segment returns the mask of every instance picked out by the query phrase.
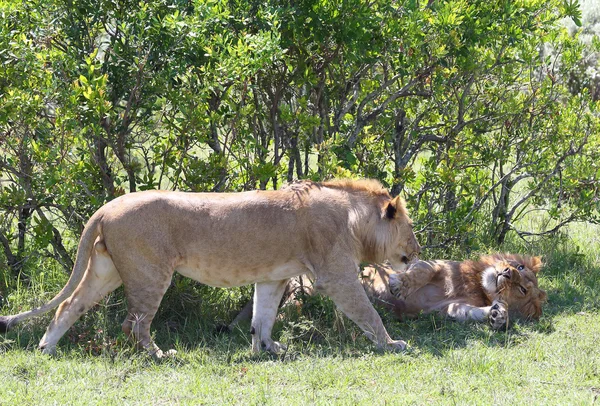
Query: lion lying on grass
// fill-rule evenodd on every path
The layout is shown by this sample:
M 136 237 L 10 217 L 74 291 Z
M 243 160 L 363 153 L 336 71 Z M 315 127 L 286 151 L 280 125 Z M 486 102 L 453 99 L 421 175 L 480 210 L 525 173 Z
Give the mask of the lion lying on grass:
M 483 256 L 475 261 L 417 261 L 405 272 L 396 273 L 391 267 L 383 265 L 371 265 L 364 268 L 359 274 L 359 278 L 368 296 L 372 302 L 394 312 L 398 318 L 413 317 L 422 312 L 426 313 L 436 311 L 461 321 L 472 320 L 481 322 L 487 320 L 493 329 L 500 329 L 507 326 L 509 312 L 521 317 L 535 319 L 539 318 L 542 312 L 542 304 L 546 299 L 546 293 L 538 287 L 537 275 L 542 265 L 539 257 L 531 257 L 509 254 Z M 284 296 L 288 303 L 295 301 L 298 294 L 314 294 L 311 279 L 303 276 L 291 280 Z M 229 326 L 230 331 L 243 320 L 249 319 L 252 313 L 251 306 L 247 305 Z
M 123 331 L 158 359 L 164 354 L 151 340 L 150 325 L 175 271 L 210 286 L 229 287 L 255 283 L 254 310 L 251 333 L 253 350 L 279 351 L 281 345 L 271 339 L 271 332 L 281 297 L 290 278 L 303 274 L 311 274 L 316 280 L 315 286 L 324 293 L 381 348 L 404 349 L 405 342 L 392 340 L 356 277 L 359 262 L 390 260 L 397 270 L 403 269 L 420 251 L 403 200 L 392 198 L 378 181 L 351 181 L 299 182 L 277 191 L 255 191 L 239 193 L 192 193 L 153 191 L 127 194 L 107 203 L 91 217 L 82 234 L 72 275 L 64 288 L 48 304 L 17 315 L 0 317 L 0 331 L 5 331 L 20 321 L 45 313 L 58 306 L 56 314 L 39 345 L 44 353 L 53 353 L 58 341 L 78 318 L 107 294 L 123 284 L 128 305 L 128 316 L 122 324 Z
M 389 269 L 376 270 L 382 279 L 388 279 L 390 291 L 393 296 L 393 305 L 396 311 L 407 316 L 413 316 L 423 312 L 438 311 L 460 321 L 472 320 L 481 322 L 487 320 L 493 329 L 499 329 L 507 326 L 509 312 L 517 316 L 529 319 L 538 319 L 542 313 L 542 305 L 546 300 L 547 294 L 538 287 L 537 274 L 542 266 L 541 258 L 507 254 L 497 254 L 481 257 L 477 260 L 460 262 L 443 260 L 425 261 L 416 261 L 406 272 L 396 273 Z

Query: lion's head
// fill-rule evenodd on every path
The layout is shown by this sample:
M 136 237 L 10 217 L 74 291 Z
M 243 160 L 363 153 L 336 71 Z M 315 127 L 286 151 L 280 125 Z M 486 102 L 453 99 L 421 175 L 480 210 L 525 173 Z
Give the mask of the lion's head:
M 404 200 L 398 196 L 393 198 L 380 182 L 372 179 L 353 181 L 345 179 L 327 181 L 320 184 L 302 182 L 293 186 L 296 190 L 314 185 L 343 190 L 349 198 L 349 217 L 350 233 L 354 238 L 361 262 L 381 263 L 388 260 L 396 272 L 405 270 L 410 262 L 417 258 L 421 249 L 413 230 L 413 224 L 408 214 Z
M 482 285 L 492 300 L 500 299 L 507 303 L 509 310 L 517 312 L 526 318 L 537 319 L 542 315 L 542 305 L 547 299 L 546 292 L 538 287 L 537 273 L 542 269 L 542 262 L 540 257 L 527 257 L 506 254 L 488 257 L 486 262 L 490 263 L 489 267 L 485 269 L 482 275 Z
M 397 197 L 384 204 L 385 210 L 383 217 L 383 222 L 391 229 L 390 236 L 393 241 L 390 245 L 390 249 L 386 257 L 393 269 L 397 272 L 405 270 L 409 263 L 417 259 L 421 249 L 413 230 L 413 225 L 412 221 L 409 217 L 403 199 Z

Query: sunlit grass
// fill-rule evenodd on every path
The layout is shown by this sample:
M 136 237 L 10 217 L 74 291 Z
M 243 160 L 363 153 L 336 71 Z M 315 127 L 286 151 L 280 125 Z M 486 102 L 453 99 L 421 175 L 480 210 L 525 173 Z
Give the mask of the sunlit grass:
M 217 334 L 215 324 L 226 322 L 234 307 L 241 305 L 248 292 L 236 293 L 232 296 L 208 293 L 192 284 L 175 285 L 176 292 L 168 296 L 154 324 L 156 340 L 164 349 L 177 348 L 178 357 L 158 364 L 134 350 L 119 330 L 125 308 L 119 293 L 87 315 L 61 341 L 57 358 L 40 355 L 35 349 L 47 321 L 28 324 L 0 338 L 1 403 L 13 404 L 361 404 L 591 404 L 600 393 L 600 245 L 598 228 L 587 225 L 573 225 L 568 230 L 568 237 L 554 238 L 531 244 L 515 239 L 501 249 L 543 255 L 546 265 L 540 276 L 540 284 L 550 297 L 540 322 L 520 322 L 507 332 L 494 332 L 484 325 L 457 323 L 432 314 L 400 323 L 390 315 L 382 313 L 391 336 L 408 340 L 411 349 L 399 354 L 378 352 L 355 326 L 336 311 L 330 301 L 311 298 L 300 314 L 294 307 L 284 310 L 273 334 L 288 344 L 288 352 L 277 357 L 264 354 L 252 355 L 247 324 L 232 334 Z M 10 302 L 20 308 L 38 296 L 50 297 L 55 291 L 41 292 L 37 280 L 30 290 L 24 290 Z M 194 293 L 205 299 L 195 301 L 185 295 Z M 224 302 L 225 313 L 213 307 Z M 47 282 L 44 289 L 55 289 L 55 283 Z M 4 315 L 16 309 L 4 308 Z

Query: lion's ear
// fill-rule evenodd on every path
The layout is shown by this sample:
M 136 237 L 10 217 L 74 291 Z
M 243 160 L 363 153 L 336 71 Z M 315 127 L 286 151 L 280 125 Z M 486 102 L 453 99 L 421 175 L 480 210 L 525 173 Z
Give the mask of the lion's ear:
M 535 256 L 531 258 L 531 270 L 535 273 L 537 274 L 542 268 L 543 266 L 542 258 L 538 256 Z
M 547 294 L 544 290 L 540 290 L 538 295 L 538 299 L 543 303 L 547 301 Z
M 405 202 L 398 196 L 386 203 L 385 208 L 385 217 L 389 219 L 393 219 L 397 216 L 398 212 L 402 213 L 406 213 Z
M 393 219 L 395 217 L 397 210 L 393 203 L 393 199 L 392 201 L 386 203 L 385 212 L 385 217 L 389 219 Z

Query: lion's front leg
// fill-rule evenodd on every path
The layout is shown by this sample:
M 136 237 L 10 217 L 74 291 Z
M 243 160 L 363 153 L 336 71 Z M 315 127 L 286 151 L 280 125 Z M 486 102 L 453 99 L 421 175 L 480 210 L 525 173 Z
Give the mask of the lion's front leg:
M 480 322 L 488 321 L 492 328 L 497 329 L 507 328 L 508 320 L 508 312 L 506 304 L 503 301 L 495 300 L 491 306 L 478 307 L 462 303 L 453 303 L 449 305 L 446 311 L 447 315 L 461 321 L 466 321 L 470 320 Z
M 275 353 L 285 350 L 285 346 L 272 340 L 271 335 L 272 329 L 280 302 L 286 287 L 288 280 L 281 281 L 256 283 L 254 295 L 254 303 L 251 332 L 252 336 L 252 348 L 255 353 L 263 350 Z
M 481 307 L 473 306 L 468 304 L 460 303 L 451 303 L 448 307 L 446 311 L 447 315 L 459 321 L 466 321 L 470 320 L 480 322 L 485 321 L 489 315 L 491 310 L 491 306 Z
M 412 265 L 405 272 L 397 273 L 391 273 L 389 283 L 391 293 L 396 297 L 402 300 L 404 300 L 410 295 L 430 282 L 435 275 L 436 270 L 431 263 L 424 261 L 418 261 Z
M 335 303 L 340 310 L 363 330 L 367 337 L 377 344 L 381 348 L 396 350 L 403 350 L 407 347 L 404 341 L 391 339 L 386 330 L 379 315 L 373 307 L 367 296 L 363 287 L 352 271 L 348 273 L 335 278 L 317 278 L 316 288 L 332 298 Z

